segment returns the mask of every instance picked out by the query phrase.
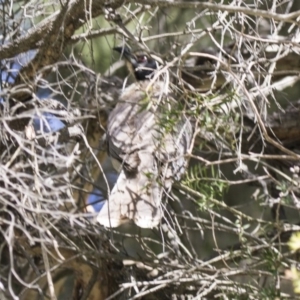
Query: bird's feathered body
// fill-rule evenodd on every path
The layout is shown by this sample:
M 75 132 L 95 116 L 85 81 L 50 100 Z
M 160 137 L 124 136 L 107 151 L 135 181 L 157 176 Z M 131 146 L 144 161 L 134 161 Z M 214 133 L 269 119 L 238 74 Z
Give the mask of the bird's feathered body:
M 169 190 L 174 179 L 179 179 L 185 170 L 186 164 L 185 155 L 190 144 L 191 126 L 188 120 L 182 117 L 176 120 L 175 126 L 165 126 L 162 122 L 161 118 L 163 114 L 168 118 L 173 118 L 166 113 L 178 105 L 166 90 L 164 82 L 160 81 L 152 82 L 147 80 L 136 82 L 124 90 L 116 106 L 109 116 L 107 131 L 107 145 L 109 154 L 115 163 L 113 164 L 121 171 L 116 184 L 112 190 L 108 200 L 104 205 L 97 219 L 103 225 L 109 227 L 117 227 L 128 219 L 132 220 L 139 226 L 145 228 L 152 228 L 158 225 L 163 214 L 161 203 L 163 192 Z

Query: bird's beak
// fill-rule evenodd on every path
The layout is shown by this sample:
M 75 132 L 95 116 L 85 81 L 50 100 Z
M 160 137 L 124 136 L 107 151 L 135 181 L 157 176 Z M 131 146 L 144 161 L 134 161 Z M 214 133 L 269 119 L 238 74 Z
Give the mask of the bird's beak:
M 114 47 L 113 50 L 118 52 L 127 59 L 130 60 L 130 58 L 134 57 L 133 56 L 129 48 L 127 47 Z
M 132 54 L 130 49 L 129 48 L 125 46 L 126 47 L 114 47 L 113 50 L 118 52 L 128 61 L 133 65 L 135 66 L 137 64 L 136 57 Z

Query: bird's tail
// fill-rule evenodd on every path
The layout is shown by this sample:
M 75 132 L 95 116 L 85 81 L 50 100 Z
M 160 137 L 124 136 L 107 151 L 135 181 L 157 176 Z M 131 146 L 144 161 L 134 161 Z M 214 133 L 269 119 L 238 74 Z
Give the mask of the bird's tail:
M 129 220 L 133 220 L 136 225 L 143 228 L 152 228 L 158 225 L 162 217 L 161 199 L 162 195 L 162 188 L 158 181 L 158 172 L 156 163 L 152 155 L 148 155 L 142 159 L 137 172 L 129 174 L 123 170 L 122 170 L 114 187 L 109 197 L 109 201 L 106 201 L 97 217 L 97 221 L 105 227 L 116 227 Z

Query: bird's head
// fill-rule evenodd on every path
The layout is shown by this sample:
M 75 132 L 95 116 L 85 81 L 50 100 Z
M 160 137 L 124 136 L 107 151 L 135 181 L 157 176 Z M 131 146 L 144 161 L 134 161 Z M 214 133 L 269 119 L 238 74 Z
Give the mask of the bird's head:
M 112 49 L 114 50 L 122 54 L 122 55 L 126 60 L 128 68 L 131 70 L 137 80 L 140 81 L 149 79 L 152 77 L 153 73 L 157 68 L 157 62 L 146 54 L 142 52 L 132 53 L 130 49 L 127 47 L 116 47 Z

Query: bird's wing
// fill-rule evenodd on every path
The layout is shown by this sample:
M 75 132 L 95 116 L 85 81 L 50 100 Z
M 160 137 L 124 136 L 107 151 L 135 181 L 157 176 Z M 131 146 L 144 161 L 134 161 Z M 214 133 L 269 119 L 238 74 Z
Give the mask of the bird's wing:
M 116 184 L 112 191 L 108 202 L 106 202 L 98 216 L 98 221 L 105 226 L 112 227 L 118 226 L 124 222 L 124 219 L 132 219 L 139 226 L 145 228 L 151 228 L 157 226 L 161 219 L 162 214 L 160 204 L 162 195 L 162 189 L 158 181 L 159 176 L 156 158 L 153 152 L 157 150 L 155 142 L 158 138 L 159 132 L 157 128 L 156 104 L 150 101 L 155 101 L 158 90 L 155 87 L 146 93 L 146 85 L 134 84 L 127 88 L 123 93 L 116 107 L 111 113 L 109 117 L 107 132 L 107 138 L 108 150 L 111 157 L 117 160 L 121 163 L 122 169 Z
M 164 187 L 169 190 L 174 180 L 178 180 L 184 175 L 187 165 L 187 160 L 186 155 L 189 148 L 191 144 L 192 132 L 192 127 L 190 121 L 185 116 L 181 116 L 179 120 L 170 131 L 164 134 L 163 142 L 160 147 L 160 151 L 155 152 L 156 157 L 160 167 L 161 180 L 164 184 Z
M 152 154 L 139 152 L 141 162 L 135 175 L 131 177 L 122 170 L 116 184 L 112 190 L 108 201 L 106 201 L 97 218 L 99 223 L 107 227 L 116 227 L 120 225 L 125 221 L 129 219 L 134 221 L 135 224 L 143 228 L 152 228 L 158 225 L 162 217 L 161 204 L 161 194 L 162 190 L 157 180 L 157 165 Z

